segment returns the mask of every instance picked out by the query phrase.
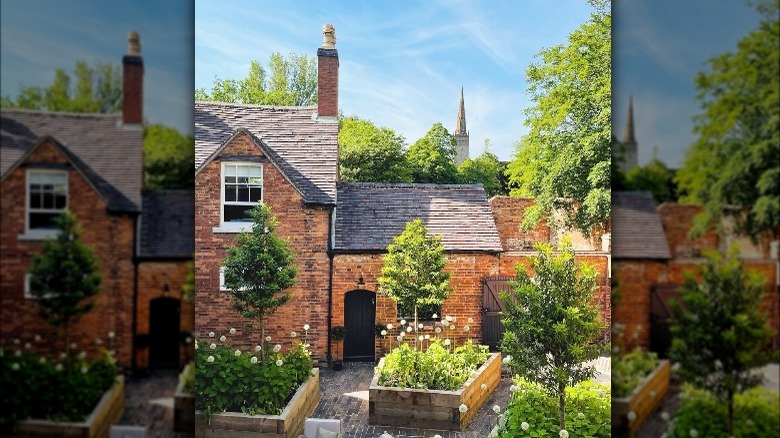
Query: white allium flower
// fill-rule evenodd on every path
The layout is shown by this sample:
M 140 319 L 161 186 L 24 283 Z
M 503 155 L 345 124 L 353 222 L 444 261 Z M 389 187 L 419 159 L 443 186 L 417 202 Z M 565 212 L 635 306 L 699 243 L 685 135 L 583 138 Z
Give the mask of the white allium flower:
M 677 371 L 679 370 L 681 366 L 679 362 L 676 362 L 671 366 L 671 370 L 676 372 Z
M 468 323 L 473 323 L 473 318 L 469 317 L 467 320 Z
M 62 364 L 58 363 L 55 367 L 55 370 L 59 372 L 63 370 L 63 368 L 64 368 Z
M 290 336 L 294 338 L 295 337 L 297 336 L 297 333 L 294 331 L 293 330 L 290 334 Z
M 281 350 L 282 346 L 280 344 L 276 344 L 273 349 L 274 352 L 279 352 Z
M 262 348 L 260 347 L 262 346 L 258 345 L 255 347 L 255 351 L 258 352 L 260 352 Z
M 428 334 L 427 334 L 423 337 L 427 340 L 431 339 L 430 338 L 430 335 Z
M 563 429 L 561 431 L 560 429 L 559 436 L 561 438 L 568 438 L 569 436 L 569 434 L 567 430 Z
M 207 362 L 212 363 L 210 362 L 214 362 L 214 356 L 208 356 L 207 361 Z
M 78 355 L 78 358 L 82 360 L 86 358 L 87 353 L 85 351 L 81 351 Z
M 629 422 L 633 422 L 636 418 L 637 416 L 635 412 L 633 411 L 629 411 L 627 415 Z
M 418 329 L 423 329 L 424 325 L 421 323 L 418 324 Z
M 521 424 L 521 428 L 523 431 L 527 431 L 529 428 L 529 424 L 526 422 L 522 422 Z
M 20 365 L 17 363 L 13 363 L 11 367 L 13 371 L 14 370 L 15 371 L 20 369 Z
M 721 361 L 716 359 L 714 362 L 714 365 L 716 369 L 720 369 L 722 367 L 722 363 Z
M 419 341 L 423 341 L 424 340 L 424 336 L 422 335 L 421 334 L 418 338 Z
M 689 436 L 693 438 L 697 437 L 698 435 L 698 431 L 695 429 L 693 428 L 689 430 Z
M 235 356 L 239 356 L 241 355 L 241 351 L 239 350 L 235 350 L 234 354 Z
M 265 234 L 269 233 L 269 229 L 268 227 L 264 227 L 264 233 L 267 233 Z
M 442 326 L 447 327 L 449 324 L 449 322 L 445 319 L 441 321 Z
M 115 336 L 115 332 L 113 331 L 109 331 L 107 335 L 109 337 L 107 338 L 113 339 Z
M 669 413 L 665 411 L 662 411 L 660 415 L 663 421 L 669 421 L 670 417 Z
M 59 356 L 61 360 L 62 359 L 65 359 L 67 357 L 67 353 L 63 352 L 61 352 Z
M 447 315 L 446 317 L 446 321 L 448 322 L 452 322 L 453 320 L 453 318 L 451 316 Z
M 188 337 L 185 337 L 185 342 L 186 344 L 190 344 L 192 342 L 192 338 L 190 336 L 186 336 Z
M 388 330 L 392 330 L 393 329 L 393 325 L 391 324 L 387 324 L 387 328 Z
M 470 328 L 467 324 L 465 327 L 464 325 L 464 329 L 466 332 L 470 331 Z
M 584 413 L 580 412 L 577 415 L 579 419 L 584 419 L 585 417 Z
M 438 318 L 438 316 L 435 312 L 432 316 L 433 320 L 434 319 Z
M 214 350 L 215 348 L 216 350 L 216 345 L 217 344 L 214 343 L 210 344 L 210 349 Z
M 196 339 L 195 342 L 195 347 L 193 347 L 197 350 L 198 348 L 198 344 Z
M 41 357 L 39 360 L 39 363 L 43 364 L 46 363 L 46 359 L 45 357 Z
M 209 337 L 213 337 L 211 338 L 215 337 L 215 333 L 213 331 L 208 333 Z
M 219 339 L 221 342 L 225 342 L 226 340 L 226 335 L 225 337 L 224 335 L 219 338 Z
M 518 388 L 516 385 L 511 385 L 510 388 L 510 392 L 516 392 Z
M 456 327 L 456 325 L 454 324 L 450 324 L 449 328 L 454 331 Z
M 383 329 L 380 333 L 382 336 L 386 336 L 387 335 L 387 331 Z
M 446 339 L 444 342 L 445 346 L 450 346 L 451 344 L 451 343 L 450 339 Z
M 256 356 L 255 358 L 254 355 L 250 360 L 250 361 L 252 364 L 256 364 L 258 360 Z
M 400 342 L 403 340 L 403 336 L 400 335 L 396 337 L 397 341 Z
M 494 413 L 499 414 L 501 410 L 501 407 L 498 405 L 494 405 L 492 409 L 493 409 Z
M 17 357 L 21 356 L 21 352 L 20 350 L 17 350 L 14 352 L 14 356 Z
M 32 344 L 28 342 L 24 344 L 24 348 L 26 349 L 30 349 L 32 345 L 30 345 Z
M 635 332 L 632 333 L 632 337 L 634 340 L 638 339 L 639 335 L 639 333 L 635 331 Z
M 229 332 L 231 335 L 236 333 L 236 329 L 234 328 L 230 328 Z
M 308 331 L 310 327 L 309 324 L 305 324 L 303 327 L 304 330 L 307 331 Z
M 271 336 L 266 336 L 265 340 L 266 342 L 270 342 L 271 340 Z
M 40 342 L 41 340 L 41 336 L 37 334 L 34 337 L 34 341 L 36 342 Z
M 19 345 L 21 343 L 20 339 L 16 338 L 13 341 L 13 342 L 15 345 Z
M 442 436 L 438 434 L 437 434 L 432 438 L 442 438 Z
M 440 327 L 436 327 L 435 330 L 436 333 L 441 333 L 441 329 Z
M 402 319 L 400 323 L 402 326 L 406 324 L 406 320 L 404 319 Z
M 461 404 L 458 409 L 462 413 L 464 413 L 468 411 L 468 407 L 464 404 Z
M 82 366 L 81 368 L 81 372 L 82 374 L 86 374 L 88 371 L 88 367 L 86 366 Z
M 487 385 L 484 383 L 480 385 L 480 389 L 483 391 L 486 391 L 487 389 Z
M 100 345 L 102 344 L 102 340 L 100 338 L 96 338 L 98 339 L 95 339 L 95 343 L 96 345 Z
M 409 327 L 407 327 L 406 331 L 410 333 L 411 333 L 413 329 L 412 328 L 410 325 Z
M 508 364 L 510 362 L 510 358 L 509 356 L 505 356 L 502 360 L 502 361 L 504 364 Z
M 71 349 L 75 350 L 77 348 L 77 344 L 74 342 L 73 341 L 70 345 Z
M 282 366 L 283 362 L 281 359 L 279 359 L 274 363 L 278 366 Z

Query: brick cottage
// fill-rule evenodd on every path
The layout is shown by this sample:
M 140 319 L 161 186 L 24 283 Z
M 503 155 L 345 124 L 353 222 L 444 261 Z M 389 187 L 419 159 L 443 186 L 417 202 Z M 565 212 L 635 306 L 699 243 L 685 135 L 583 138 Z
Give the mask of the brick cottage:
M 128 54 L 123 57 L 123 106 L 121 114 L 80 114 L 10 109 L 1 110 L 0 183 L 0 273 L 0 339 L 3 346 L 13 346 L 16 339 L 42 353 L 53 354 L 65 348 L 54 329 L 38 316 L 36 303 L 29 292 L 27 271 L 33 254 L 40 252 L 42 241 L 56 235 L 52 220 L 66 208 L 72 211 L 83 228 L 82 240 L 98 258 L 102 280 L 100 292 L 95 296 L 96 306 L 71 328 L 71 339 L 82 349 L 94 353 L 101 347 L 96 342 L 115 350 L 118 362 L 122 367 L 176 366 L 188 358 L 190 349 L 181 339 L 193 329 L 192 304 L 182 301 L 181 285 L 186 281 L 188 263 L 194 250 L 192 235 L 194 207 L 192 191 L 148 191 L 143 189 L 143 63 L 137 34 L 130 33 Z M 34 341 L 36 335 L 43 337 L 39 343 Z
M 456 317 L 460 328 L 472 317 L 470 336 L 473 340 L 495 345 L 501 334 L 496 298 L 517 264 L 526 265 L 534 242 L 555 242 L 561 237 L 543 224 L 530 232 L 520 232 L 523 212 L 534 201 L 526 198 L 495 197 L 488 200 L 481 185 L 384 184 L 339 182 L 338 168 L 338 52 L 328 40 L 318 51 L 318 106 L 304 107 L 277 107 L 207 102 L 195 102 L 196 184 L 195 194 L 196 336 L 203 339 L 212 331 L 219 336 L 232 328 L 239 330 L 231 344 L 252 347 L 258 343 L 259 331 L 232 308 L 230 294 L 223 290 L 220 268 L 227 247 L 233 244 L 236 234 L 249 229 L 245 211 L 261 199 L 270 206 L 278 221 L 277 233 L 290 240 L 299 270 L 296 284 L 288 290 L 293 297 L 266 322 L 266 331 L 276 343 L 289 345 L 306 335 L 314 355 L 321 361 L 332 358 L 333 348 L 330 332 L 333 327 L 345 325 L 344 357 L 349 360 L 376 360 L 386 342 L 375 338 L 375 324 L 395 323 L 406 313 L 379 291 L 377 280 L 387 246 L 410 220 L 420 218 L 429 231 L 442 236 L 454 293 L 438 309 L 428 309 L 422 317 L 429 323 L 433 312 Z M 577 234 L 574 239 L 578 259 L 594 264 L 600 272 L 598 297 L 603 316 L 609 324 L 609 254 Z M 311 328 L 304 334 L 303 325 L 308 324 Z M 468 335 L 459 329 L 461 338 Z

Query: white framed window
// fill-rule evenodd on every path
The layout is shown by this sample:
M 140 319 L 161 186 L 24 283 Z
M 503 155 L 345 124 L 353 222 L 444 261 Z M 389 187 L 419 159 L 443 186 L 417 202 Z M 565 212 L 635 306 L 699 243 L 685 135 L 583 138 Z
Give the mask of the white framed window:
M 220 227 L 224 229 L 249 230 L 252 220 L 248 212 L 263 199 L 263 169 L 261 163 L 234 162 L 223 162 L 221 168 L 221 220 Z
M 228 291 L 230 290 L 226 288 L 225 283 L 224 268 L 222 265 L 219 270 L 219 290 L 222 291 Z
M 26 185 L 27 190 L 26 201 L 26 233 L 57 229 L 54 220 L 64 212 L 68 205 L 68 175 L 66 171 L 42 169 L 28 169 Z

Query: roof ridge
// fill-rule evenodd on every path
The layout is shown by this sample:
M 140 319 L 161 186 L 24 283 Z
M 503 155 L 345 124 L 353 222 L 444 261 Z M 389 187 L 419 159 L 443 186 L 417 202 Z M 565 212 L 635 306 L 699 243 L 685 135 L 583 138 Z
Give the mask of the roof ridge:
M 301 106 L 294 106 L 272 105 L 253 104 L 210 101 L 196 100 L 194 104 L 198 105 L 229 106 L 233 107 L 256 108 L 266 109 L 287 110 L 317 110 L 317 105 Z
M 91 113 L 77 112 L 59 111 L 39 110 L 20 108 L 3 107 L 0 111 L 3 112 L 12 112 L 34 114 L 52 116 L 82 117 L 86 118 L 90 117 L 95 118 L 116 118 L 121 117 L 122 113 L 121 112 L 109 113 Z
M 362 187 L 389 188 L 429 188 L 453 190 L 462 189 L 480 189 L 484 190 L 484 187 L 480 184 L 447 184 L 425 183 L 393 183 L 371 182 L 357 182 L 339 181 L 336 185 L 344 186 L 348 185 Z

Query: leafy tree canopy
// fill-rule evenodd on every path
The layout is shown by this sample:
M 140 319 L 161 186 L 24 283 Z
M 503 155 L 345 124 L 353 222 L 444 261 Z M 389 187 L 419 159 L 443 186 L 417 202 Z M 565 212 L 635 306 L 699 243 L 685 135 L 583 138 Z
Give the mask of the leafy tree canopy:
M 671 202 L 676 200 L 675 192 L 672 179 L 673 173 L 663 162 L 655 158 L 644 166 L 638 166 L 630 170 L 626 176 L 627 185 L 630 190 L 645 191 L 650 191 L 656 203 Z
M 255 60 L 251 61 L 247 77 L 240 79 L 221 79 L 216 76 L 210 94 L 203 88 L 195 90 L 195 100 L 253 104 L 288 106 L 304 106 L 317 104 L 317 58 L 292 53 L 285 57 L 277 52 L 271 54 L 269 59 L 268 70 Z
M 738 42 L 736 51 L 724 53 L 709 60 L 708 70 L 699 73 L 695 80 L 702 112 L 694 120 L 694 131 L 699 137 L 687 152 L 683 167 L 678 171 L 676 179 L 684 195 L 682 201 L 704 205 L 704 210 L 696 219 L 692 233 L 696 235 L 703 233 L 711 225 L 721 226 L 720 218 L 727 214 L 735 219 L 736 231 L 756 239 L 765 232 L 771 234 L 776 238 L 780 236 L 780 160 L 780 53 L 777 49 L 780 45 L 780 3 L 776 0 L 759 2 L 758 8 L 764 15 L 758 27 Z
M 15 98 L 8 96 L 2 96 L 2 107 L 8 107 L 37 110 L 59 111 L 85 113 L 113 113 L 121 110 L 122 94 L 122 75 L 120 66 L 115 64 L 96 62 L 91 66 L 82 60 L 77 60 L 71 76 L 59 67 L 55 72 L 53 82 L 47 87 L 33 86 L 27 86 L 22 88 Z
M 404 137 L 387 127 L 378 127 L 368 120 L 361 119 L 356 116 L 340 118 L 338 140 L 339 148 L 340 174 L 342 181 L 369 182 L 411 182 L 411 174 L 404 155 L 406 145 Z
M 144 179 L 146 188 L 153 189 L 192 189 L 194 185 L 194 137 L 190 135 L 183 136 L 175 129 L 161 125 L 145 125 L 143 139 L 144 167 Z
M 447 131 L 441 123 L 436 122 L 426 134 L 412 145 L 406 155 L 407 161 L 412 172 L 412 180 L 417 183 L 453 184 L 458 182 L 457 170 L 454 164 L 455 148 L 457 143 L 455 137 Z
M 527 91 L 534 105 L 525 112 L 529 133 L 518 142 L 514 160 L 508 166 L 510 181 L 516 187 L 510 194 L 534 197 L 537 203 L 527 211 L 523 226 L 530 229 L 546 216 L 553 224 L 555 210 L 561 209 L 565 212 L 563 225 L 567 228 L 577 228 L 587 236 L 595 228 L 604 228 L 610 216 L 611 112 L 611 16 L 608 2 L 593 1 L 594 10 L 589 20 L 569 35 L 567 43 L 544 49 L 537 56 L 540 62 L 529 66 L 525 72 L 529 86 Z
M 461 183 L 468 184 L 482 184 L 484 188 L 488 198 L 497 195 L 504 195 L 508 193 L 503 186 L 501 176 L 504 170 L 504 166 L 498 159 L 498 157 L 489 150 L 489 141 L 486 140 L 484 150 L 480 156 L 474 159 L 466 159 L 458 168 L 458 178 Z

